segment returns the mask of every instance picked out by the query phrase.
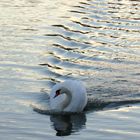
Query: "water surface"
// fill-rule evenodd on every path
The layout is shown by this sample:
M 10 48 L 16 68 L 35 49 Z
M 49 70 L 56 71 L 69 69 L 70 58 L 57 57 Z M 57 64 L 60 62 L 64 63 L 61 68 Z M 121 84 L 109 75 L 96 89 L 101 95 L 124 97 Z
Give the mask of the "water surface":
M 12 140 L 21 139 L 32 139 L 36 140 L 53 139 L 58 139 L 62 136 L 68 139 L 81 139 L 112 140 L 133 139 L 138 140 L 140 136 L 140 123 L 139 119 L 140 113 L 140 27 L 140 4 L 139 0 L 83 0 L 72 1 L 61 0 L 47 1 L 39 0 L 17 0 L 13 1 L 7 0 L 0 2 L 0 10 L 1 14 L 0 19 L 0 94 L 0 139 Z M 67 79 L 77 79 L 83 81 L 86 87 L 92 101 L 91 111 L 85 112 L 81 114 L 65 115 L 44 115 L 33 110 L 32 105 L 36 105 L 38 108 L 46 106 L 46 93 L 49 93 L 53 85 Z

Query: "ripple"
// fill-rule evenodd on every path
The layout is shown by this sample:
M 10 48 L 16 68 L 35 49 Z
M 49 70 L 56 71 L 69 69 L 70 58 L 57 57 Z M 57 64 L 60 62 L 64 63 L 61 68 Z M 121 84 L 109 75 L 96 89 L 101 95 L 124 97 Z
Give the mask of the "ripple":
M 53 24 L 51 28 L 55 28 L 51 34 L 46 34 L 44 35 L 53 41 L 49 45 L 47 54 L 49 55 L 47 59 L 48 63 L 43 63 L 47 65 L 51 70 L 62 74 L 63 78 L 63 72 L 67 73 L 71 73 L 71 77 L 75 75 L 82 74 L 85 78 L 95 74 L 95 73 L 99 73 L 99 75 L 103 75 L 103 77 L 100 76 L 100 78 L 105 80 L 104 76 L 109 78 L 113 79 L 110 84 L 117 83 L 122 83 L 125 85 L 130 83 L 130 81 L 133 83 L 131 79 L 132 73 L 137 73 L 140 58 L 137 50 L 139 45 L 139 41 L 137 37 L 139 32 L 138 27 L 140 22 L 131 17 L 133 15 L 137 16 L 137 13 L 129 12 L 126 13 L 127 6 L 130 6 L 130 9 L 136 11 L 138 3 L 134 4 L 128 3 L 130 2 L 124 3 L 119 1 L 113 2 L 106 2 L 89 1 L 85 2 L 81 2 L 77 5 L 72 7 L 72 10 L 68 10 L 68 12 L 73 13 L 69 18 L 70 19 L 68 23 L 58 24 Z M 116 78 L 122 75 L 126 75 L 121 79 Z M 100 9 L 102 6 L 102 10 Z

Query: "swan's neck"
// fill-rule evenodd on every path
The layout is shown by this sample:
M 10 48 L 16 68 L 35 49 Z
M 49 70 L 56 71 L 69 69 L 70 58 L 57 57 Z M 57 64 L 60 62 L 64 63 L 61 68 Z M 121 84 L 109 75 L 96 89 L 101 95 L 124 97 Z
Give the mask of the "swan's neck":
M 70 105 L 68 104 L 70 104 L 72 99 L 72 95 L 71 91 L 64 87 L 62 88 L 61 89 L 61 94 L 65 94 L 66 95 L 65 99 L 63 103 L 63 109 L 64 109 Z

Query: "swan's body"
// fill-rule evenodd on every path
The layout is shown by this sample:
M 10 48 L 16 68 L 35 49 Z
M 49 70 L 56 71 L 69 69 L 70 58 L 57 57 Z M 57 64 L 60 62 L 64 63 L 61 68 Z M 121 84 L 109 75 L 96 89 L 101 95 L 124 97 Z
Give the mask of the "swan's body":
M 87 103 L 87 95 L 86 90 L 82 82 L 73 80 L 67 80 L 67 81 L 60 83 L 56 84 L 52 89 L 50 96 L 50 106 L 51 110 L 59 111 L 72 112 L 82 112 Z

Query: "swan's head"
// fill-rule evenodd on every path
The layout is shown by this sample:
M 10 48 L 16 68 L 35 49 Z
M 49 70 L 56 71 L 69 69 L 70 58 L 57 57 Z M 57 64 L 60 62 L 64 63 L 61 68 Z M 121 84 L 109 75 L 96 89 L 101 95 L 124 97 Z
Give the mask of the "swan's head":
M 61 88 L 56 90 L 55 93 L 54 97 L 52 98 L 55 98 L 59 96 L 60 95 L 64 94 L 68 94 L 70 97 L 71 94 L 69 90 L 63 87 L 61 87 Z
M 60 90 L 61 92 L 61 89 L 57 90 L 56 89 L 55 96 L 52 98 L 55 98 L 61 94 Z

